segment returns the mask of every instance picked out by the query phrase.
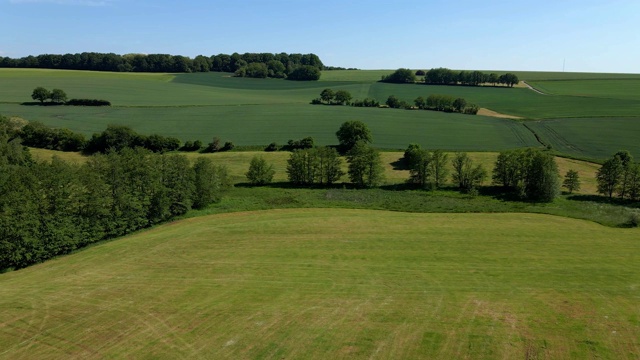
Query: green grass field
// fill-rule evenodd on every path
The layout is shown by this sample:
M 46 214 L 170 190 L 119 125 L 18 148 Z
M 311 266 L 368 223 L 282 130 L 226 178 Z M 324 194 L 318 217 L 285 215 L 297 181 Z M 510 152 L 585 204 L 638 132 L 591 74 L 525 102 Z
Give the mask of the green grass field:
M 496 358 L 502 359 L 569 358 L 636 359 L 640 349 L 640 286 L 638 229 L 610 229 L 590 222 L 536 214 L 410 214 L 398 212 L 330 209 L 293 209 L 219 215 L 183 220 L 93 247 L 69 256 L 0 276 L 0 357 L 9 359 L 32 358 L 186 358 L 340 359 L 401 358 L 429 359 Z
M 491 151 L 541 145 L 522 122 L 488 117 L 447 114 L 439 112 L 356 108 L 341 106 L 313 106 L 308 103 L 325 88 L 349 90 L 355 99 L 373 97 L 382 102 L 391 94 L 411 103 L 416 97 L 438 93 L 459 96 L 488 109 L 529 119 L 554 119 L 543 123 L 549 131 L 536 131 L 542 142 L 570 155 L 601 159 L 611 154 L 610 148 L 633 150 L 637 148 L 635 134 L 640 128 L 640 99 L 639 94 L 640 75 L 628 74 L 546 73 L 523 72 L 518 75 L 554 95 L 541 95 L 525 88 L 401 85 L 378 83 L 379 78 L 392 70 L 348 71 L 325 71 L 319 82 L 295 82 L 276 79 L 256 79 L 234 78 L 225 73 L 173 74 L 106 73 L 97 72 L 24 69 L 0 69 L 0 114 L 40 121 L 53 127 L 66 127 L 87 135 L 104 130 L 108 124 L 125 124 L 144 134 L 158 133 L 177 137 L 184 141 L 197 139 L 208 142 L 215 136 L 239 145 L 265 145 L 275 141 L 284 145 L 288 140 L 311 136 L 321 145 L 337 143 L 334 133 L 343 121 L 362 120 L 373 130 L 375 147 L 403 150 L 410 143 L 418 143 L 425 147 L 469 151 Z M 70 98 L 99 98 L 111 101 L 114 105 L 108 108 L 23 106 L 19 103 L 30 101 L 31 91 L 37 86 L 64 89 Z M 581 127 L 574 124 L 596 123 L 595 118 L 611 119 L 604 131 L 592 131 L 597 125 Z M 585 146 L 602 143 L 600 147 Z

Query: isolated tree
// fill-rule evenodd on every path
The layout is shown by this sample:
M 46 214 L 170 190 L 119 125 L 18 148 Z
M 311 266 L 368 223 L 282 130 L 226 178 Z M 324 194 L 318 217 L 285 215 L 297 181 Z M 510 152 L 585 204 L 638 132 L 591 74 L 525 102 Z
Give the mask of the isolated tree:
M 580 190 L 581 181 L 580 183 L 580 181 L 578 172 L 574 170 L 568 170 L 564 178 L 563 184 L 562 186 L 566 188 L 568 190 L 570 194 L 574 191 L 576 191 Z
M 358 141 L 347 154 L 348 170 L 349 177 L 352 183 L 359 187 L 374 187 L 380 185 L 384 179 L 384 167 L 383 167 L 379 152 L 369 146 L 366 142 Z
M 348 91 L 344 90 L 339 90 L 335 92 L 334 99 L 336 103 L 341 105 L 346 104 L 348 105 L 350 101 L 352 98 L 351 94 Z
M 449 173 L 448 159 L 448 155 L 441 150 L 434 150 L 431 155 L 430 167 L 432 177 L 433 185 L 436 189 L 440 188 L 444 184 Z
M 325 89 L 320 93 L 320 97 L 322 101 L 328 104 L 329 103 L 332 101 L 335 95 L 333 90 L 328 88 L 326 89 Z
M 471 192 L 485 180 L 487 176 L 487 172 L 480 163 L 474 167 L 473 162 L 469 157 L 467 153 L 456 153 L 452 162 L 454 171 L 452 177 L 453 182 L 457 184 L 459 189 L 463 192 Z
M 65 92 L 63 90 L 59 89 L 53 89 L 50 94 L 50 98 L 52 102 L 57 103 L 62 103 L 66 101 L 67 100 L 67 96 Z
M 336 133 L 337 138 L 339 142 L 340 149 L 343 153 L 350 151 L 357 142 L 372 143 L 372 135 L 366 124 L 360 121 L 354 120 L 356 121 L 350 121 L 344 122 Z
M 253 185 L 263 185 L 271 183 L 273 179 L 275 172 L 272 164 L 268 164 L 264 158 L 260 156 L 254 156 L 251 161 L 249 168 L 245 175 L 249 181 Z
M 49 99 L 51 95 L 50 91 L 42 87 L 38 87 L 33 90 L 31 97 L 34 100 L 41 101 L 39 102 L 44 103 L 45 100 Z

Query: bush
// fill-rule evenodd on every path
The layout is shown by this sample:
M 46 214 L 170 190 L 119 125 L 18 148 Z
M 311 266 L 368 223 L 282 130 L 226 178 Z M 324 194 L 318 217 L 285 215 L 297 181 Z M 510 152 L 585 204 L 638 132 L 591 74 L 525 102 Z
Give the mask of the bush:
M 629 223 L 630 227 L 636 228 L 637 227 L 640 225 L 640 214 L 636 212 L 634 212 L 630 215 L 629 219 Z
M 96 99 L 71 99 L 65 103 L 65 105 L 74 106 L 111 106 L 111 103 L 109 101 Z
M 316 98 L 311 101 L 311 104 L 316 105 L 318 105 L 323 104 L 322 100 L 320 98 Z
M 228 151 L 232 150 L 235 146 L 234 145 L 231 141 L 226 141 L 224 145 L 220 150 L 221 151 Z
M 220 151 L 220 142 L 221 142 L 220 138 L 216 137 L 214 137 L 205 150 L 205 152 L 215 152 Z
M 273 142 L 269 144 L 265 149 L 266 152 L 271 152 L 276 151 L 278 150 L 278 146 L 277 143 Z

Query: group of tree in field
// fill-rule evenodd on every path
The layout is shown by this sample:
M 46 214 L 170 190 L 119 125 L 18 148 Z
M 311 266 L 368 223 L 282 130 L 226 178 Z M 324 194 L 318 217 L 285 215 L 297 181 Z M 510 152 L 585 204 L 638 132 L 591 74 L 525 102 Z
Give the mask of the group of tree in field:
M 597 173 L 597 185 L 599 193 L 611 199 L 615 194 L 621 199 L 636 201 L 640 200 L 640 164 L 634 162 L 631 154 L 627 151 L 621 150 L 605 161 Z
M 67 100 L 67 95 L 65 91 L 57 88 L 50 91 L 43 87 L 36 87 L 31 94 L 31 98 L 36 101 L 40 101 L 41 104 L 57 105 L 84 106 L 111 106 L 110 102 L 105 100 L 91 99 L 73 99 Z M 48 99 L 49 103 L 45 103 Z
M 499 185 L 521 198 L 533 201 L 546 202 L 550 202 L 558 196 L 560 192 L 560 175 L 553 155 L 549 153 L 536 149 L 520 149 L 500 152 L 496 161 L 492 176 L 494 184 Z
M 312 100 L 312 104 L 338 105 L 349 105 L 352 98 L 352 96 L 349 91 L 343 90 L 339 90 L 335 91 L 329 88 L 325 88 L 320 94 L 320 97 Z
M 425 98 L 421 96 L 415 99 L 413 105 L 399 99 L 393 95 L 389 96 L 386 102 L 386 105 L 391 108 L 414 109 L 461 113 L 465 114 L 476 115 L 480 109 L 477 105 L 469 103 L 463 98 L 456 98 L 450 95 L 432 94 Z
M 385 102 L 386 107 L 397 109 L 404 109 L 411 110 L 415 109 L 426 110 L 450 112 L 455 112 L 474 115 L 480 110 L 477 105 L 469 103 L 463 98 L 457 98 L 448 95 L 432 94 L 425 98 L 421 96 L 415 99 L 413 105 L 400 99 L 394 95 L 390 95 Z M 313 99 L 310 103 L 316 105 L 320 104 L 329 105 L 351 105 L 357 107 L 381 107 L 379 102 L 374 99 L 357 100 L 350 102 L 352 96 L 347 90 L 339 90 L 335 91 L 327 87 L 320 93 L 320 97 Z
M 496 73 L 484 73 L 480 71 L 456 71 L 445 68 L 435 68 L 427 71 L 419 70 L 415 72 L 409 69 L 401 68 L 392 73 L 381 78 L 381 82 L 396 83 L 421 83 L 429 85 L 456 85 L 473 86 L 488 85 L 497 86 L 499 85 L 512 87 L 520 82 L 516 74 L 511 73 L 507 73 L 499 75 Z M 417 76 L 424 76 L 419 81 Z
M 222 54 L 207 56 L 199 55 L 193 58 L 178 55 L 160 54 L 132 54 L 120 55 L 112 53 L 86 52 L 82 53 L 58 55 L 54 54 L 46 54 L 15 59 L 0 56 L 0 68 L 37 68 L 126 72 L 158 72 L 181 73 L 204 72 L 212 71 L 233 73 L 237 76 L 257 77 L 286 78 L 293 80 L 317 80 L 324 65 L 317 55 L 313 54 L 262 53 Z
M 27 148 L 20 144 L 19 139 L 9 140 L 5 131 L 0 130 L 0 269 L 21 268 L 77 249 L 98 241 L 119 236 L 160 223 L 185 213 L 192 208 L 201 208 L 219 200 L 230 184 L 226 168 L 214 164 L 211 159 L 198 158 L 193 165 L 184 155 L 159 155 L 143 149 L 129 149 L 94 155 L 81 165 L 67 163 L 55 157 L 51 162 L 39 162 L 32 159 Z

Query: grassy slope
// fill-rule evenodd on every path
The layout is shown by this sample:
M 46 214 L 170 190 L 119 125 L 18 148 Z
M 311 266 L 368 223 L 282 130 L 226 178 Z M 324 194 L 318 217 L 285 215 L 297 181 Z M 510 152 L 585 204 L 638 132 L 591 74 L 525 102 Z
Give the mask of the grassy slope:
M 635 359 L 640 351 L 640 314 L 637 306 L 640 252 L 637 230 L 611 229 L 588 222 L 550 216 L 526 214 L 413 214 L 360 210 L 318 209 L 239 213 L 191 219 L 159 227 L 30 268 L 0 276 L 0 358 L 74 357 L 89 358 L 119 357 L 134 358 L 339 358 L 576 358 Z
M 6 86 L 0 87 L 0 114 L 17 115 L 30 120 L 38 120 L 53 126 L 68 127 L 88 135 L 102 130 L 110 123 L 126 124 L 143 133 L 158 133 L 207 142 L 215 135 L 240 145 L 267 144 L 274 141 L 282 144 L 290 140 L 312 135 L 319 144 L 335 144 L 334 133 L 340 123 L 349 120 L 362 120 L 368 123 L 375 135 L 375 145 L 384 148 L 405 148 L 408 143 L 414 142 L 433 148 L 486 151 L 539 145 L 533 136 L 520 122 L 433 112 L 350 108 L 308 105 L 309 100 L 317 96 L 322 88 L 347 89 L 356 98 L 375 97 L 383 101 L 392 93 L 409 102 L 419 96 L 427 96 L 431 93 L 442 93 L 465 97 L 470 101 L 499 112 L 531 118 L 563 118 L 584 117 L 590 126 L 583 127 L 557 121 L 549 121 L 544 124 L 551 130 L 537 132 L 544 142 L 560 151 L 589 158 L 602 158 L 609 155 L 611 147 L 634 150 L 637 146 L 633 135 L 639 125 L 640 99 L 635 95 L 640 76 L 624 74 L 526 73 L 518 75 L 555 87 L 558 96 L 543 96 L 526 89 L 480 88 L 448 86 L 400 85 L 376 83 L 380 76 L 391 71 L 325 71 L 320 82 L 303 83 L 271 79 L 236 79 L 222 73 L 188 74 L 130 74 L 71 71 L 0 69 L 0 77 Z M 116 106 L 109 108 L 55 107 L 23 106 L 17 104 L 29 100 L 30 91 L 37 86 L 64 88 L 70 97 L 94 97 L 109 99 Z M 630 116 L 612 127 L 610 123 L 587 120 L 597 117 Z M 581 84 L 588 84 L 589 96 L 576 96 Z M 589 144 L 604 144 L 595 148 Z

